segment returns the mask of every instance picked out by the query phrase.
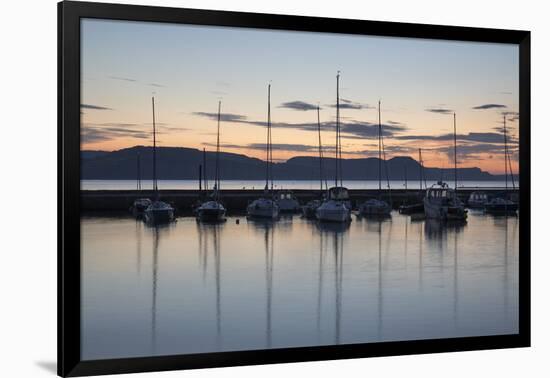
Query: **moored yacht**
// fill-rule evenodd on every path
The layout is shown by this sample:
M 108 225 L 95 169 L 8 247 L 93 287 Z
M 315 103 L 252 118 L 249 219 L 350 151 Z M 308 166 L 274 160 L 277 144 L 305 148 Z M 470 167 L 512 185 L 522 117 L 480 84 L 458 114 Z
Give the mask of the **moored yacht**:
M 218 104 L 217 131 L 217 144 L 216 151 L 215 174 L 215 182 L 210 199 L 204 202 L 195 210 L 197 217 L 200 221 L 211 222 L 223 221 L 225 218 L 226 210 L 220 200 L 220 194 L 219 190 L 220 184 L 220 174 L 219 176 L 220 168 L 219 160 L 220 146 L 220 128 L 221 106 L 221 100 Z
M 447 220 L 466 220 L 467 216 L 467 211 L 464 207 L 464 205 L 456 195 L 456 192 L 445 183 L 440 181 L 437 183 L 432 185 L 426 192 L 424 200 L 424 209 L 426 218 L 430 219 Z
M 515 215 L 518 209 L 518 204 L 506 198 L 496 197 L 493 198 L 484 205 L 484 208 L 487 213 L 495 215 Z
M 456 114 L 453 114 L 454 136 L 454 190 L 450 188 L 446 183 L 440 181 L 428 188 L 423 202 L 424 206 L 425 217 L 429 219 L 436 219 L 442 221 L 454 220 L 457 221 L 465 221 L 467 217 L 467 211 L 462 202 L 458 197 L 456 192 L 458 179 L 457 170 L 457 154 L 456 131 Z
M 276 197 L 276 201 L 279 207 L 279 211 L 282 212 L 292 213 L 300 211 L 300 205 L 298 199 L 294 195 L 292 191 L 286 190 L 282 190 L 277 192 Z
M 316 210 L 316 214 L 319 221 L 340 222 L 347 222 L 351 220 L 351 208 L 347 188 L 343 187 L 342 183 L 341 154 L 341 146 L 339 112 L 339 81 L 340 73 L 338 72 L 336 79 L 337 79 L 336 102 L 336 143 L 335 152 L 336 156 L 335 163 L 335 186 L 328 190 L 327 197 Z
M 351 220 L 351 210 L 348 191 L 345 187 L 333 187 L 329 189 L 327 198 L 316 210 L 316 216 L 320 221 L 337 222 L 346 222 Z
M 500 196 L 493 198 L 484 205 L 485 212 L 495 215 L 516 215 L 518 208 L 518 204 L 509 199 L 508 190 L 508 172 L 509 170 L 513 189 L 515 189 L 515 185 L 514 180 L 510 158 L 508 154 L 506 126 L 506 114 L 503 118 L 504 152 L 505 157 L 504 161 L 505 167 L 505 184 L 506 182 L 505 192 Z
M 223 221 L 225 218 L 226 210 L 222 203 L 217 200 L 213 199 L 208 201 L 203 202 L 196 210 L 197 218 L 202 221 L 209 222 Z
M 317 105 L 317 114 L 318 136 L 319 167 L 320 195 L 318 199 L 313 199 L 307 202 L 302 208 L 302 212 L 304 217 L 310 219 L 314 219 L 317 217 L 316 212 L 319 206 L 322 204 L 324 196 L 325 191 L 324 186 L 328 191 L 328 186 L 324 178 L 323 171 L 323 156 L 321 136 L 320 109 Z
M 483 209 L 485 206 L 489 201 L 488 196 L 486 192 L 479 191 L 475 191 L 470 194 L 470 195 L 467 202 L 468 206 L 469 207 L 473 209 Z
M 247 206 L 247 213 L 249 217 L 258 218 L 277 219 L 279 215 L 279 206 L 273 197 L 273 187 L 272 164 L 271 131 L 270 95 L 271 83 L 268 86 L 268 106 L 267 129 L 267 136 L 266 151 L 267 155 L 266 160 L 266 182 L 264 190 L 264 196 L 253 201 Z M 269 189 L 269 185 L 271 185 L 271 189 Z
M 134 201 L 130 209 L 134 215 L 134 216 L 138 217 L 142 215 L 145 210 L 152 202 L 149 198 L 138 198 L 134 200 Z M 136 188 L 137 192 L 142 192 L 141 179 L 141 167 L 140 156 L 139 151 L 137 155 L 136 183 Z
M 386 178 L 388 185 L 388 193 L 391 195 L 390 191 L 389 180 L 387 169 L 387 163 L 385 159 L 385 154 L 383 145 L 383 141 L 381 119 L 380 100 L 378 103 L 378 145 L 379 149 L 378 154 L 378 174 L 379 188 L 378 199 L 370 199 L 363 203 L 359 207 L 359 215 L 369 217 L 369 216 L 382 217 L 389 216 L 391 213 L 391 206 L 385 201 L 381 200 L 382 190 L 381 184 L 382 166 L 382 154 L 384 154 L 384 162 L 386 165 Z
M 156 137 L 155 114 L 155 104 L 154 97 L 152 97 L 153 128 L 153 180 L 154 200 L 144 211 L 144 219 L 147 223 L 154 224 L 167 223 L 174 220 L 174 208 L 169 204 L 160 200 L 160 196 L 158 191 L 158 187 L 156 169 Z

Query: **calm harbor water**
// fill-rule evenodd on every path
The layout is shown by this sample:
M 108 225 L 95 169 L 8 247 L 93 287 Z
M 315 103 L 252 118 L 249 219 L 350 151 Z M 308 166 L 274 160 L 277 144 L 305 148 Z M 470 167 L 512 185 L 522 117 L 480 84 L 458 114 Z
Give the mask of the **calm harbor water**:
M 376 221 L 354 218 L 349 226 L 323 225 L 296 216 L 283 218 L 277 222 L 254 222 L 243 217 L 229 217 L 226 223 L 216 225 L 199 224 L 191 217 L 180 217 L 175 224 L 154 228 L 128 217 L 81 217 L 82 240 L 82 359 L 95 359 L 353 343 L 518 333 L 518 257 L 519 219 L 514 217 L 497 218 L 471 211 L 467 224 L 444 226 L 436 222 L 411 222 L 410 218 L 394 213 L 390 220 Z
M 81 180 L 81 190 L 131 190 L 136 189 L 136 180 Z M 274 184 L 276 189 L 318 189 L 320 185 L 318 180 L 275 180 Z M 263 189 L 265 185 L 265 180 L 222 180 L 220 186 L 223 189 Z M 198 189 L 198 180 L 158 180 L 158 185 L 160 189 Z M 378 180 L 345 180 L 343 185 L 350 189 L 378 189 Z M 458 187 L 505 187 L 505 181 L 458 181 Z M 393 180 L 389 182 L 392 189 L 405 189 L 405 181 Z M 407 181 L 407 187 L 410 189 L 419 189 L 419 181 Z M 142 180 L 142 189 L 152 189 L 152 180 Z M 436 182 L 434 181 L 427 181 L 428 187 Z M 383 188 L 387 187 L 386 181 L 382 181 Z M 330 186 L 334 183 L 328 180 L 328 185 Z M 512 189 L 512 182 L 507 183 Z M 518 186 L 517 178 L 514 185 Z M 449 181 L 450 186 L 455 184 Z

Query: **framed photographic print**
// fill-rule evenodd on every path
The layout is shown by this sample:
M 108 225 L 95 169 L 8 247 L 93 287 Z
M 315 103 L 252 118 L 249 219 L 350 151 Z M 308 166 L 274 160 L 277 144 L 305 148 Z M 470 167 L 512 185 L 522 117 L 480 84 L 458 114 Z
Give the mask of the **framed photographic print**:
M 59 376 L 73 376 L 483 349 L 525 347 L 530 343 L 530 33 L 519 31 L 76 2 L 60 2 L 59 9 L 59 369 Z

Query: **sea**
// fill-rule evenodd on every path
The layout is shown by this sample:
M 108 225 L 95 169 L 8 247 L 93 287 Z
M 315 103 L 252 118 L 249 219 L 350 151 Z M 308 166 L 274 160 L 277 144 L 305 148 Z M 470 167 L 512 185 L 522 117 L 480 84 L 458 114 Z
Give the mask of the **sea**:
M 395 212 L 387 220 L 372 220 L 355 217 L 349 225 L 324 224 L 304 219 L 298 215 L 286 216 L 276 221 L 260 222 L 241 216 L 231 216 L 222 224 L 201 224 L 191 217 L 180 217 L 169 225 L 153 227 L 128 215 L 81 215 L 81 357 L 85 360 L 360 343 L 472 336 L 513 334 L 518 332 L 518 281 L 519 217 L 495 217 L 471 210 L 465 224 L 416 221 Z M 131 182 L 104 182 L 88 181 L 83 187 L 99 189 L 131 188 Z M 192 188 L 193 182 L 161 181 L 158 185 L 164 188 Z M 285 188 L 315 188 L 315 183 L 284 182 Z M 226 187 L 260 186 L 261 182 L 242 182 L 223 182 Z M 347 187 L 363 187 L 365 182 L 349 183 Z
M 81 190 L 132 190 L 137 188 L 137 184 L 136 180 L 81 180 Z M 320 184 L 319 180 L 274 180 L 274 189 L 308 189 L 315 190 L 320 188 Z M 265 180 L 222 180 L 220 183 L 220 189 L 263 189 L 265 186 Z M 463 181 L 459 180 L 456 186 L 467 188 L 505 188 L 507 184 L 510 189 L 514 186 L 518 187 L 518 182 L 492 181 Z M 199 185 L 198 180 L 158 180 L 158 185 L 159 189 L 171 190 L 176 189 L 199 189 Z M 343 185 L 349 189 L 375 189 L 379 187 L 379 182 L 375 180 L 366 181 L 362 180 L 344 180 Z M 420 181 L 406 181 L 393 180 L 389 182 L 390 188 L 397 189 L 418 189 L 420 186 Z M 142 180 L 141 186 L 143 190 L 152 189 L 152 180 Z M 382 187 L 387 189 L 388 185 L 387 181 L 382 181 Z M 426 181 L 428 187 L 437 181 Z M 334 185 L 334 181 L 327 181 L 329 187 Z M 450 186 L 454 187 L 454 182 L 446 181 Z M 208 183 L 211 188 L 213 181 Z M 426 187 L 424 181 L 421 186 Z

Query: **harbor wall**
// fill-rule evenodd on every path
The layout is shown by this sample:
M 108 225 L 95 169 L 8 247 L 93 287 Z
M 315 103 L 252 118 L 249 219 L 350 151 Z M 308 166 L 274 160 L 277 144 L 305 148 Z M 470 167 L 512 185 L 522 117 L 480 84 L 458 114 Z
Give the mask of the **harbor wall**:
M 153 194 L 149 191 L 125 190 L 82 190 L 80 204 L 82 212 L 97 211 L 103 212 L 116 211 L 128 211 L 136 198 L 152 198 Z M 206 194 L 198 190 L 159 190 L 161 200 L 172 204 L 180 214 L 191 213 L 192 207 L 205 198 Z M 229 213 L 245 213 L 248 203 L 264 194 L 264 190 L 240 189 L 221 190 L 221 199 Z M 383 200 L 390 202 L 395 209 L 404 204 L 417 203 L 424 195 L 425 190 L 412 189 L 408 190 L 402 189 L 395 189 L 390 192 L 384 191 L 381 196 Z M 380 192 L 376 189 L 349 189 L 350 198 L 354 208 L 360 203 L 371 198 L 378 198 Z M 504 188 L 458 188 L 457 194 L 465 203 L 472 191 L 484 191 L 490 195 L 504 192 Z M 305 204 L 310 200 L 320 198 L 320 190 L 297 189 L 292 191 L 301 204 Z M 509 196 L 519 198 L 519 189 L 509 190 Z

